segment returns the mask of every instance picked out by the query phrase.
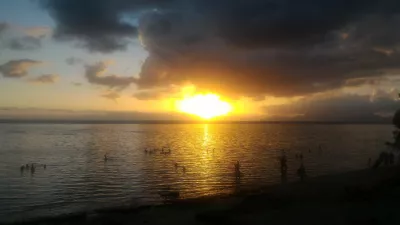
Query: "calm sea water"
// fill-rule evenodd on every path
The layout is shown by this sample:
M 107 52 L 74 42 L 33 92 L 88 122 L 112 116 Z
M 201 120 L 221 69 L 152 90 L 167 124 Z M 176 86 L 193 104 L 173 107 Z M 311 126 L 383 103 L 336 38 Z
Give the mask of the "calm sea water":
M 288 160 L 288 180 L 297 180 L 296 171 L 300 164 L 299 160 L 294 157 L 296 153 L 303 152 L 307 175 L 312 176 L 366 168 L 369 157 L 375 158 L 384 147 L 383 143 L 391 138 L 392 125 L 338 125 L 286 124 L 237 124 L 131 125 L 93 125 L 73 124 L 65 125 L 43 124 L 28 125 L 16 124 L 0 124 L 0 222 L 10 221 L 90 210 L 101 207 L 128 204 L 161 203 L 160 191 L 168 187 L 180 192 L 180 198 L 187 198 L 233 192 L 239 188 L 257 187 L 281 182 L 280 168 L 278 159 L 282 149 L 286 149 Z M 160 148 L 169 145 L 172 154 L 166 155 L 159 152 L 150 155 L 145 153 L 144 149 Z M 233 175 L 233 162 L 241 161 L 241 170 L 245 175 L 237 182 Z M 34 173 L 26 170 L 21 174 L 20 166 L 27 163 L 39 163 Z M 180 167 L 176 169 L 174 163 L 185 166 L 186 173 Z M 106 163 L 103 156 L 106 152 L 109 158 Z M 39 164 L 47 164 L 47 169 L 42 168 Z M 323 151 L 317 150 L 320 144 Z

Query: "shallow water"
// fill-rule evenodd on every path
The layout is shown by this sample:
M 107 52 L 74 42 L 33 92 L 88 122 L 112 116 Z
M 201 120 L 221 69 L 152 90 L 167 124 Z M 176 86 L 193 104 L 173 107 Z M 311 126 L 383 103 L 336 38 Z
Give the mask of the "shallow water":
M 375 158 L 384 147 L 383 143 L 391 138 L 392 125 L 338 125 L 306 124 L 197 124 L 151 125 L 147 124 L 113 125 L 95 125 L 73 124 L 64 125 L 48 124 L 0 124 L 0 222 L 4 222 L 83 211 L 114 205 L 160 203 L 162 199 L 158 193 L 168 187 L 180 192 L 180 198 L 187 198 L 233 192 L 239 188 L 254 187 L 281 182 L 280 168 L 278 158 L 281 154 L 281 150 L 285 148 L 288 159 L 288 181 L 297 180 L 296 172 L 301 162 L 294 155 L 303 152 L 307 175 L 314 176 L 363 168 L 367 166 L 369 156 Z M 144 148 L 159 149 L 164 146 L 170 147 L 172 154 L 145 154 Z M 233 175 L 234 168 L 233 163 L 240 159 L 243 176 L 238 182 Z M 33 174 L 28 170 L 20 171 L 20 166 L 27 163 L 37 163 L 37 168 Z M 174 163 L 186 167 L 186 173 L 181 167 L 175 168 Z M 108 160 L 104 162 L 104 156 L 107 152 Z M 47 164 L 47 169 L 43 168 L 40 164 Z M 323 146 L 320 152 L 318 145 Z

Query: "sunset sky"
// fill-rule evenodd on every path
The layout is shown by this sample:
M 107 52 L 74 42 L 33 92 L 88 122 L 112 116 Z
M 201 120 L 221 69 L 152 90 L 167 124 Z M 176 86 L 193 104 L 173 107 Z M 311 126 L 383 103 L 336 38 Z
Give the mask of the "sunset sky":
M 0 4 L 0 119 L 24 118 L 29 119 L 166 119 L 187 119 L 197 118 L 184 113 L 176 104 L 183 99 L 201 94 L 214 94 L 232 107 L 231 111 L 219 119 L 244 120 L 256 120 L 373 121 L 390 117 L 399 106 L 398 93 L 400 82 L 400 2 L 388 0 L 329 0 L 316 2 L 308 0 L 269 1 L 261 0 L 147 0 L 2 0 Z M 213 108 L 207 102 L 198 109 Z

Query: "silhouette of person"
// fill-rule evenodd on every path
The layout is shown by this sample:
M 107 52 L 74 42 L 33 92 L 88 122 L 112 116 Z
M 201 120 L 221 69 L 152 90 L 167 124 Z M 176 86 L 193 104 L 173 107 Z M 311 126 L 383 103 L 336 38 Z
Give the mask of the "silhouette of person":
M 303 162 L 302 162 L 298 170 L 297 171 L 298 176 L 300 177 L 301 181 L 304 181 L 304 179 L 306 176 L 306 172 Z
M 35 170 L 35 168 L 34 164 L 32 164 L 30 170 L 31 170 L 31 174 L 34 174 Z
M 240 172 L 241 174 L 240 169 L 240 162 L 238 161 L 234 164 L 235 168 L 235 177 L 240 177 Z
M 280 159 L 280 161 L 281 171 L 285 171 L 286 173 L 287 169 L 287 159 L 285 154 L 284 152 Z
M 379 157 L 375 162 L 373 166 L 371 167 L 374 169 L 378 168 L 382 162 L 384 162 L 385 157 L 386 159 L 385 154 L 387 153 L 383 152 L 382 152 Z

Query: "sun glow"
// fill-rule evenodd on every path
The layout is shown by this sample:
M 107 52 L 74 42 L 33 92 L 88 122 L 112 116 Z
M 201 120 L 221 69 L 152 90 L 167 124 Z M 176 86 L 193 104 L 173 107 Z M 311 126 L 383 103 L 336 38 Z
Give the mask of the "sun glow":
M 182 100 L 178 102 L 178 109 L 183 112 L 191 114 L 196 115 L 204 119 L 210 119 L 219 116 L 225 115 L 232 111 L 232 106 L 228 102 L 222 101 L 218 95 L 212 94 L 197 94 L 193 96 L 187 96 Z

